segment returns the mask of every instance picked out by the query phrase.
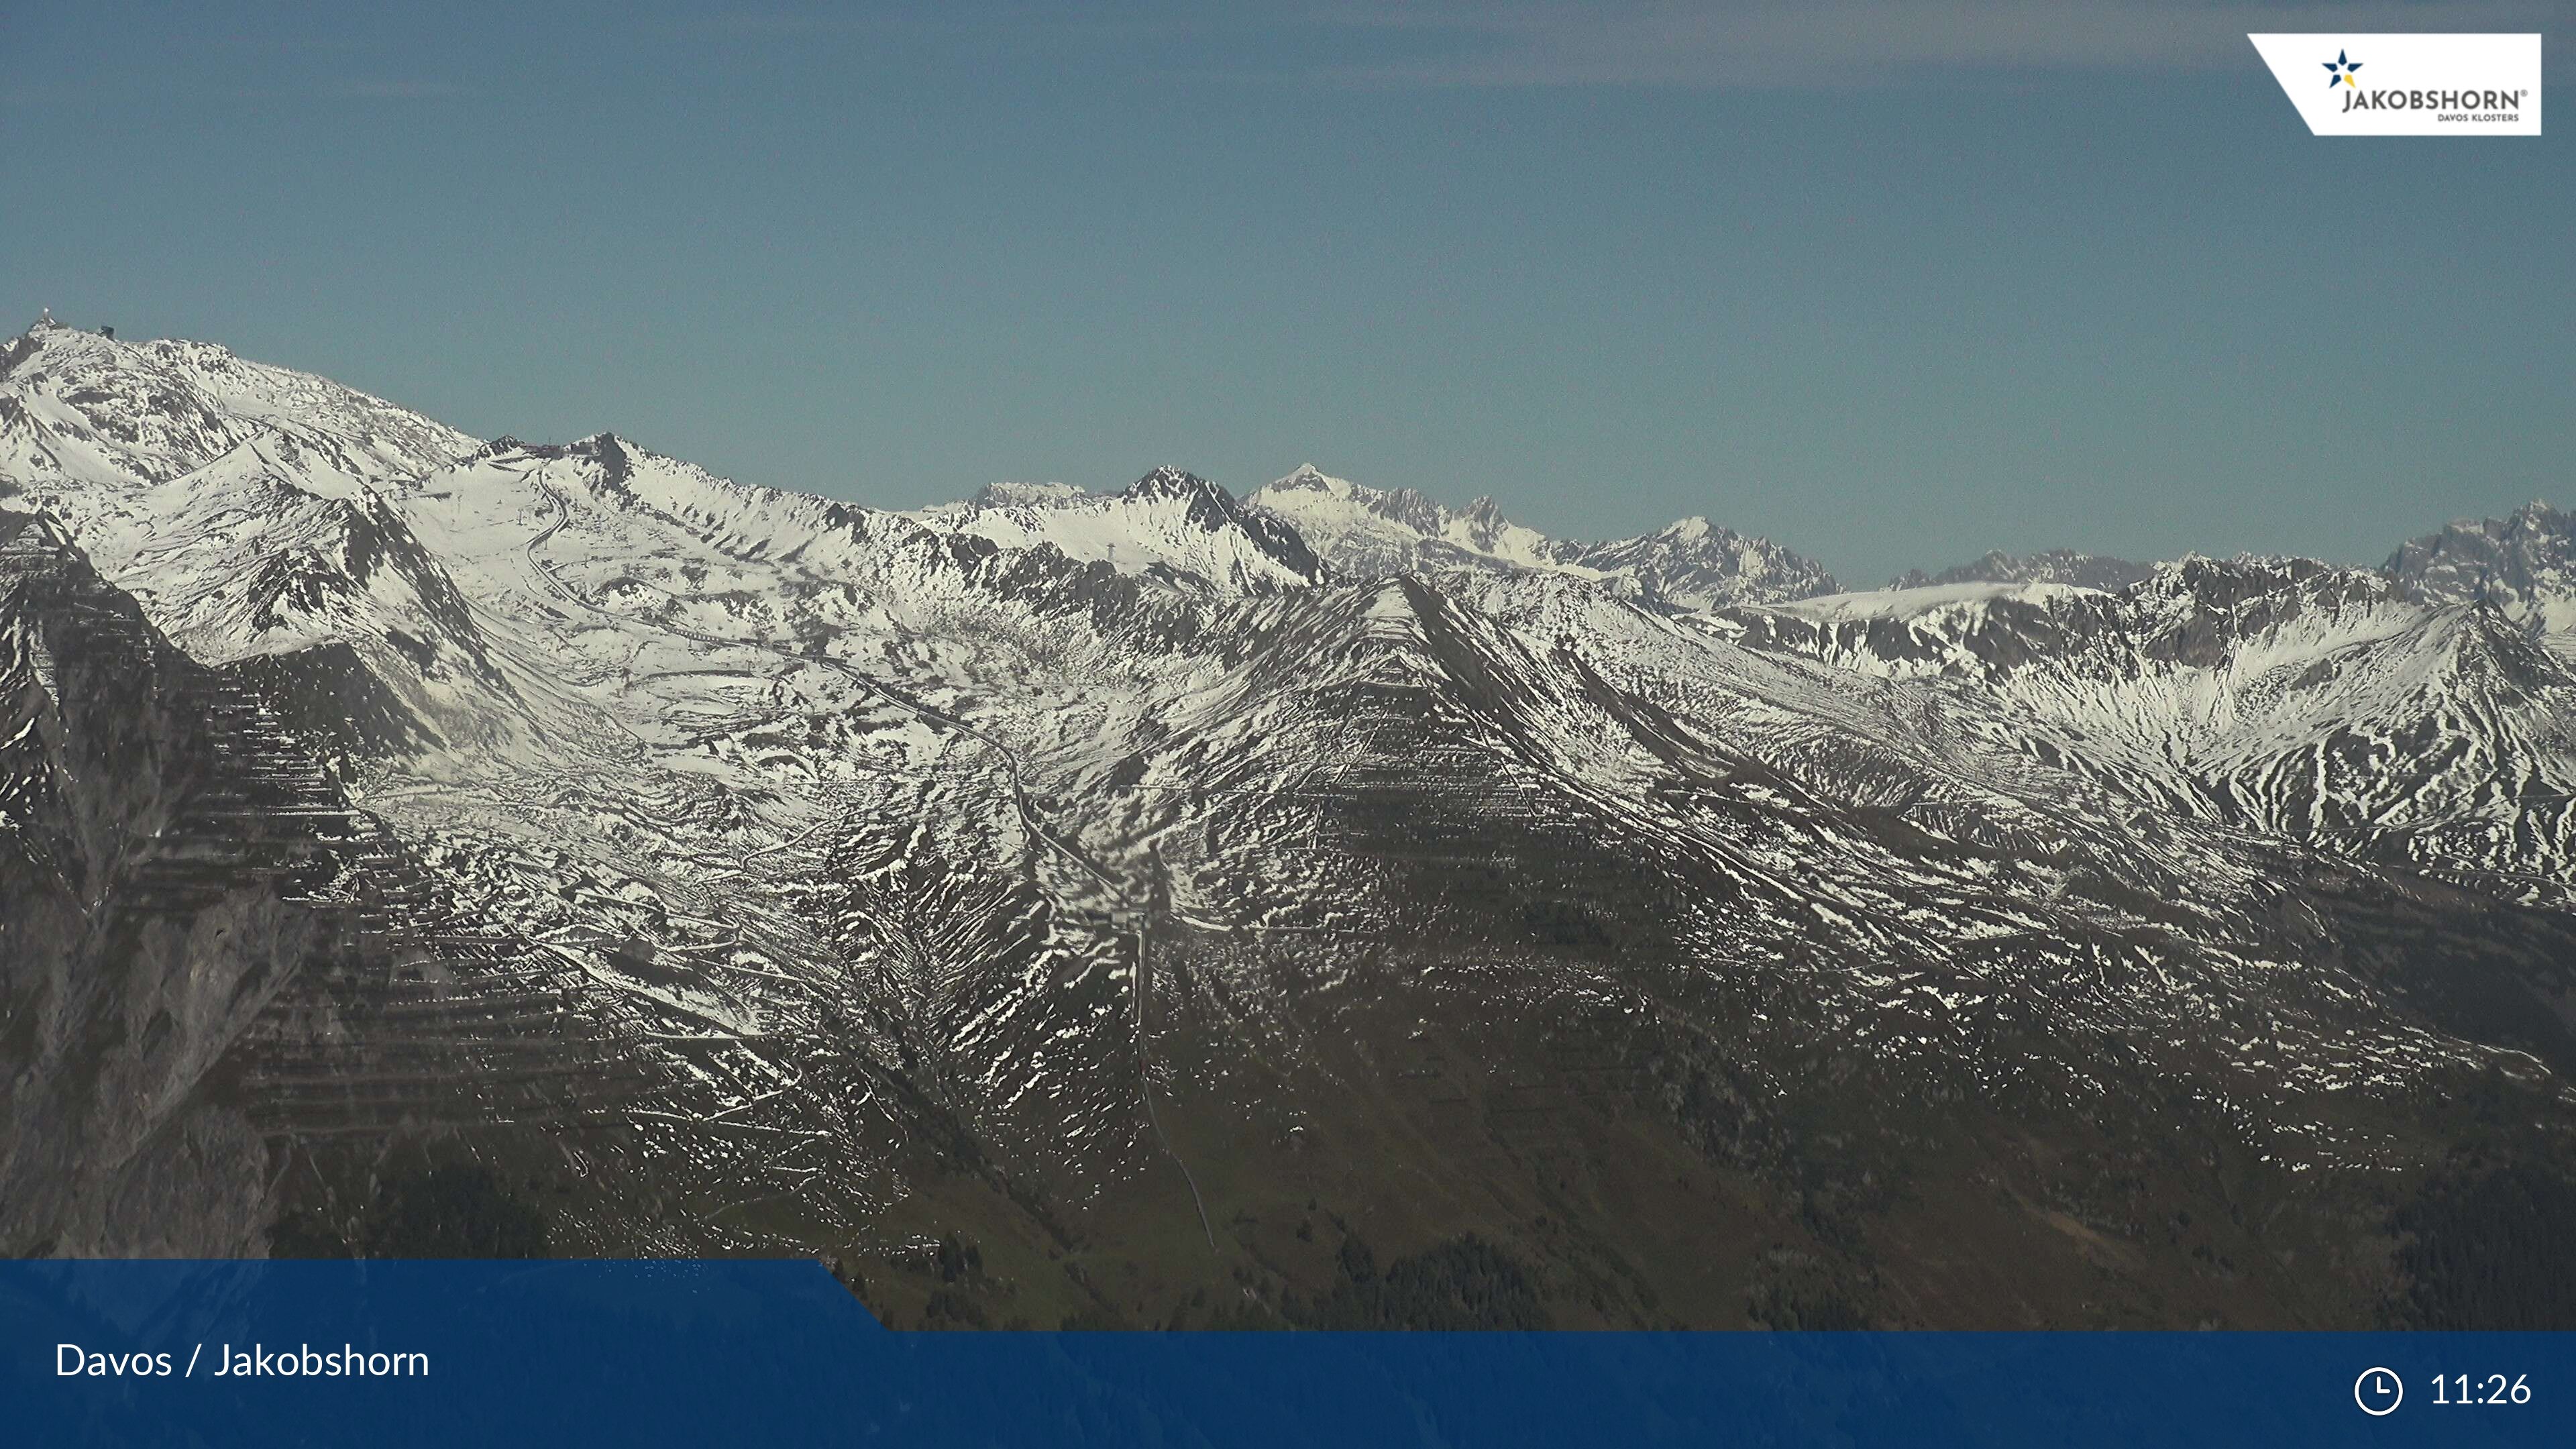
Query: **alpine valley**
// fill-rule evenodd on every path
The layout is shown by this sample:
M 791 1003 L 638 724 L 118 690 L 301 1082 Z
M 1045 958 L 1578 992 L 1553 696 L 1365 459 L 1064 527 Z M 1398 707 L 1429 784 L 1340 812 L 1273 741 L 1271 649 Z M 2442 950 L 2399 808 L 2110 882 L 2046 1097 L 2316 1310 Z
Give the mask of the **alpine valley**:
M 1301 469 L 1244 497 L 1169 468 L 1114 494 L 1014 483 L 906 514 L 735 484 L 607 433 L 563 445 L 478 439 L 337 384 L 186 341 L 124 342 L 43 322 L 0 347 L 0 1245 L 13 1255 L 814 1255 L 897 1326 L 2576 1326 L 2576 519 L 2541 505 L 2408 542 L 2376 570 L 2287 558 L 2002 557 L 1855 594 L 1788 549 L 1699 520 L 1596 544 Z

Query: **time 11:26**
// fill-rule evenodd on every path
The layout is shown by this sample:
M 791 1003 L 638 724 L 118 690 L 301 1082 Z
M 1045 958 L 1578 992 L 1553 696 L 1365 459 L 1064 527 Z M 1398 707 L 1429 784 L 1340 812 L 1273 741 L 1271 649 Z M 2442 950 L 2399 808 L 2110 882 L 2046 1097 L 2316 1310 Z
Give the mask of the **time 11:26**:
M 2492 1374 L 2479 1378 L 2466 1373 L 2447 1376 L 2435 1375 L 2432 1380 L 2435 1404 L 2528 1404 L 2532 1395 L 2527 1373 L 2508 1380 L 2503 1374 Z

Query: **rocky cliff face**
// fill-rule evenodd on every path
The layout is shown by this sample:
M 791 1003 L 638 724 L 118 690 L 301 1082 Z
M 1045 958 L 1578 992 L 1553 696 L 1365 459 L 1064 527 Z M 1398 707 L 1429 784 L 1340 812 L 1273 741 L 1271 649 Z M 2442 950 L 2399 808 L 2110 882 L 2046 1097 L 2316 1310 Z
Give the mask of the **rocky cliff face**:
M 0 982 L 11 1083 L 0 1125 L 0 1228 L 11 1253 L 255 1254 L 269 1213 L 267 1152 L 249 1118 L 206 1088 L 209 1073 L 306 957 L 331 948 L 327 926 L 285 900 L 310 884 L 323 858 L 289 785 L 265 778 L 277 760 L 223 729 L 248 723 L 257 706 L 169 645 L 132 601 L 101 582 L 66 534 L 44 517 L 0 512 L 0 831 Z
M 2536 501 L 2504 519 L 2458 520 L 2440 532 L 2409 541 L 2390 556 L 2385 570 L 2416 596 L 2434 603 L 2486 603 L 2547 631 L 2576 626 L 2576 518 Z

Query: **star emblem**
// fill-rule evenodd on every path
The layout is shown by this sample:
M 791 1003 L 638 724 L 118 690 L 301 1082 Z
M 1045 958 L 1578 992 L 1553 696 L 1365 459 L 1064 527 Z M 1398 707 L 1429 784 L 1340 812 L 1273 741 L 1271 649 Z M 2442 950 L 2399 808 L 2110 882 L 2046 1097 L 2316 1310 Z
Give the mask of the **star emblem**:
M 2324 68 L 2330 72 L 2329 87 L 2340 84 L 2358 89 L 2352 73 L 2361 68 L 2361 63 L 2348 61 L 2346 52 L 2339 51 L 2337 61 L 2324 63 Z

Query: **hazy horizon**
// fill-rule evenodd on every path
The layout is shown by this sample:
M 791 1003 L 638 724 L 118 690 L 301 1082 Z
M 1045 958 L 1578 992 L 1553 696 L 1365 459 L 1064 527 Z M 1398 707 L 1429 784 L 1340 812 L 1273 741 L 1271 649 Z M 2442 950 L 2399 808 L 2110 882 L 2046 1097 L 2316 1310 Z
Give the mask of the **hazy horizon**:
M 2407 537 L 2564 494 L 2576 440 L 2575 171 L 2557 142 L 2310 138 L 2242 33 L 2312 27 L 2306 12 L 2139 0 L 2048 12 L 2007 5 L 1881 6 L 1275 6 L 1212 18 L 1153 3 L 1056 15 L 1006 8 L 575 9 L 532 18 L 495 5 L 367 17 L 293 5 L 228 16 L 106 6 L 24 8 L 1 20 L 0 185 L 40 221 L 0 235 L 10 292 L 72 324 L 199 338 L 365 389 L 478 434 L 561 440 L 611 430 L 736 479 L 900 509 L 1009 478 L 1113 488 L 1166 461 L 1246 492 L 1297 465 L 1459 504 L 1481 494 L 1551 535 L 1613 539 L 1692 515 L 1780 541 L 1858 588 L 1979 557 L 2063 547 L 2135 559 L 2281 552 L 2374 566 Z M 2366 12 L 2371 28 L 2537 28 L 2562 6 L 2442 2 Z
M 2374 557 L 2340 558 L 2294 550 L 2185 550 L 2176 554 L 2121 556 L 2074 541 L 2023 549 L 1993 547 L 1960 557 L 1918 561 L 1881 578 L 1859 578 L 1832 568 L 1829 561 L 1797 540 L 1743 529 L 1826 566 L 1846 591 L 1860 592 L 1884 588 L 1911 570 L 1934 576 L 1946 568 L 1976 563 L 1992 553 L 2020 557 L 2062 550 L 2141 563 L 2163 562 L 2190 556 L 2234 557 L 2241 555 L 2306 557 L 2355 567 L 2378 568 L 2404 543 L 2440 532 L 2453 523 L 2499 520 L 2525 506 L 2556 507 L 2555 498 L 2540 496 L 2489 514 L 2454 514 L 2430 520 L 2392 540 Z M 985 479 L 955 493 L 903 502 L 861 500 L 866 506 L 907 512 L 963 501 L 979 490 L 992 485 L 1073 486 L 1096 495 L 1114 495 L 1159 468 L 1170 467 L 1204 477 L 1241 499 L 1310 465 L 1331 478 L 1387 492 L 1409 485 L 1387 484 L 1341 472 L 1303 457 L 1294 464 L 1256 477 L 1224 478 L 1181 459 L 1156 459 L 1115 477 L 1091 480 L 1046 475 Z M 707 468 L 705 460 L 672 451 L 626 429 L 609 427 L 558 436 L 527 436 L 511 432 L 488 433 L 462 428 L 488 440 L 509 437 L 524 443 L 560 445 L 603 434 L 680 461 Z M 1553 532 L 1551 536 L 1583 542 L 1606 542 L 1650 532 L 1691 517 L 1701 517 L 1718 526 L 1737 527 L 1729 519 L 1704 513 L 1677 515 L 1621 535 Z M 127 343 L 173 340 L 224 346 L 250 361 L 313 373 L 290 362 L 238 353 L 219 338 L 142 336 L 119 331 L 114 340 Z M 733 476 L 709 469 L 736 482 L 849 501 L 848 495 L 830 489 Z M 1510 496 L 1496 493 L 1477 496 L 1491 499 L 1510 522 L 1528 524 L 1532 521 Z M 1442 498 L 1438 500 L 1454 509 L 1476 502 L 1476 498 Z M 382 400 L 418 412 L 401 398 L 377 394 Z M 93 330 L 56 315 L 52 320 L 79 330 Z M 452 419 L 424 413 L 435 421 L 459 427 Z M 52 314 L 49 307 L 39 307 L 40 314 Z M 347 385 L 346 379 L 327 379 Z

